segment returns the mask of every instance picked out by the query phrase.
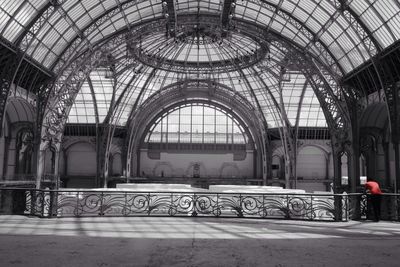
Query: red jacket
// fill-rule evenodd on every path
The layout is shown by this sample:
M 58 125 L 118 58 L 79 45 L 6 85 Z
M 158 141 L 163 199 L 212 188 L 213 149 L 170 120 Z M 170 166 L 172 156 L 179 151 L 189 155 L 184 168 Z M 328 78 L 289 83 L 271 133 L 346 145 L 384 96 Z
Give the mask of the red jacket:
M 382 194 L 382 192 L 380 188 L 378 183 L 374 181 L 369 181 L 365 183 L 365 186 L 367 190 L 369 190 L 372 195 L 377 195 Z

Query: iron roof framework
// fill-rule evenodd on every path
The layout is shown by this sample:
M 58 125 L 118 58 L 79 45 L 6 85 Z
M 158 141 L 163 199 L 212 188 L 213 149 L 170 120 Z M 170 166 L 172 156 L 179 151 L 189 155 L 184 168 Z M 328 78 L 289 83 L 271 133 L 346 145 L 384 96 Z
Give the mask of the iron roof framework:
M 99 1 L 30 0 L 28 1 L 11 1 L 0 5 L 0 16 L 2 23 L 0 27 L 1 35 L 25 57 L 55 73 L 62 73 L 77 56 L 90 51 L 105 39 L 112 38 L 120 32 L 135 29 L 138 25 L 148 21 L 165 20 L 172 30 L 178 30 L 178 24 L 188 16 L 198 19 L 205 18 L 209 15 L 219 16 L 222 28 L 227 29 L 240 22 L 254 23 L 264 29 L 264 36 L 268 37 L 271 33 L 282 37 L 303 49 L 325 66 L 337 80 L 369 60 L 379 52 L 396 42 L 399 35 L 399 9 L 397 1 L 346 1 L 342 0 L 328 1 L 315 0 L 309 1 L 290 0 L 286 1 L 263 1 L 259 0 L 241 1 L 182 1 L 176 2 L 107 0 Z
M 327 50 L 346 73 L 352 70 L 376 54 L 376 52 L 393 44 L 400 35 L 398 14 L 399 10 L 397 1 L 343 0 L 332 0 L 328 1 L 314 0 L 307 1 L 289 0 L 284 1 L 274 0 L 224 1 L 215 0 L 201 1 L 188 0 L 176 2 L 166 0 L 169 20 L 173 19 L 173 24 L 177 23 L 180 15 L 187 13 L 213 13 L 219 15 L 226 25 L 228 14 L 233 16 L 233 20 L 240 19 L 254 22 L 293 40 L 320 58 L 326 57 L 323 50 Z M 166 12 L 161 1 L 90 0 L 86 1 L 44 0 L 9 1 L 0 6 L 2 23 L 1 28 L 1 34 L 4 38 L 17 45 L 30 56 L 48 68 L 52 68 L 57 60 L 66 61 L 63 55 L 77 39 L 80 43 L 76 52 L 81 51 L 89 46 L 93 46 L 99 41 L 122 29 L 147 20 L 164 17 Z M 236 8 L 225 7 L 225 2 L 234 3 Z
M 215 52 L 215 58 L 219 63 L 222 59 L 232 65 L 235 70 L 223 72 L 217 75 L 215 73 L 218 69 L 212 65 L 212 58 L 208 52 L 208 62 L 210 62 L 208 69 L 200 64 L 196 64 L 190 70 L 190 63 L 167 65 L 170 70 L 169 72 L 165 66 L 161 68 L 161 64 L 165 64 L 165 60 L 154 60 L 154 64 L 146 64 L 145 60 L 136 60 L 137 55 L 131 56 L 127 47 L 127 33 L 122 33 L 89 51 L 70 63 L 72 64 L 58 77 L 54 93 L 54 97 L 47 109 L 59 114 L 53 115 L 53 121 L 49 121 L 50 126 L 57 118 L 66 117 L 70 110 L 77 94 L 85 82 L 87 76 L 90 76 L 93 70 L 105 67 L 105 72 L 112 65 L 114 69 L 111 74 L 117 77 L 117 79 L 109 77 L 108 84 L 110 94 L 116 93 L 119 103 L 130 103 L 130 108 L 121 104 L 118 113 L 125 113 L 125 118 L 130 118 L 126 114 L 133 110 L 152 93 L 171 83 L 184 79 L 193 78 L 193 74 L 197 78 L 222 81 L 243 94 L 257 106 L 262 109 L 260 102 L 266 107 L 264 111 L 274 116 L 278 113 L 275 100 L 279 95 L 277 88 L 280 79 L 279 72 L 281 68 L 287 68 L 297 76 L 301 74 L 305 77 L 304 69 L 313 69 L 312 73 L 323 76 L 317 65 L 321 65 L 327 76 L 334 76 L 320 62 L 312 61 L 310 56 L 301 56 L 300 48 L 293 48 L 290 43 L 275 36 L 270 36 L 268 42 L 270 55 L 262 61 L 259 60 L 247 68 L 241 68 L 237 61 L 246 61 L 250 57 L 230 57 L 232 51 L 222 48 L 220 52 Z M 252 25 L 241 22 L 236 25 L 236 31 L 246 30 L 258 38 L 263 34 L 262 30 Z M 154 49 L 163 56 L 175 59 L 182 56 L 182 46 L 177 49 Z M 329 95 L 334 98 L 341 94 L 340 89 L 337 85 Z M 162 22 L 150 23 L 154 32 L 155 27 L 164 27 Z M 269 123 L 279 126 L 279 120 L 272 118 Z M 307 78 L 303 78 L 300 87 L 305 86 Z M 284 61 L 290 61 L 290 66 L 284 66 Z M 334 87 L 326 82 L 325 87 Z M 143 53 L 143 57 L 148 57 L 149 53 Z M 310 83 L 310 87 L 315 88 L 315 84 Z M 331 113 L 336 116 L 337 112 L 333 110 Z M 120 118 L 114 123 L 121 123 Z M 292 60 L 288 57 L 292 53 Z M 204 49 L 207 53 L 207 45 Z M 186 58 L 189 53 L 185 52 Z M 177 67 L 181 69 L 171 69 Z M 258 51 L 254 54 L 259 55 Z

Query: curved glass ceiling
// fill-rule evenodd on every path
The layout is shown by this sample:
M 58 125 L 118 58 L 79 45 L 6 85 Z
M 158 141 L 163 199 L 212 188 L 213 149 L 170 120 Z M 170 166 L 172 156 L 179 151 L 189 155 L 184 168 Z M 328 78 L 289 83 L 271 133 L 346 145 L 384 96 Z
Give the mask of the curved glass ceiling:
M 258 24 L 266 29 L 292 41 L 329 65 L 330 56 L 339 64 L 344 73 L 349 72 L 373 56 L 378 51 L 391 45 L 400 38 L 400 21 L 398 0 L 349 0 L 341 1 L 319 0 L 249 0 L 247 1 L 237 1 L 233 16 L 233 22 L 242 20 Z M 74 51 L 79 52 L 129 26 L 148 20 L 163 18 L 162 1 L 94 0 L 61 0 L 49 2 L 48 0 L 21 0 L 17 1 L 0 1 L 0 34 L 9 41 L 17 45 L 30 56 L 50 70 L 75 41 Z M 192 13 L 206 13 L 220 17 L 223 10 L 223 1 L 217 0 L 196 1 L 192 0 L 179 0 L 173 8 L 179 24 L 180 16 Z
M 284 110 L 288 121 L 292 126 L 309 127 L 327 127 L 321 107 L 310 83 L 290 56 L 292 46 L 314 58 L 313 62 L 338 80 L 358 67 L 400 39 L 400 3 L 396 0 L 345 0 L 341 1 L 321 0 L 249 0 L 237 1 L 227 9 L 223 0 L 191 0 L 167 1 L 167 7 L 161 0 L 26 0 L 10 1 L 0 0 L 0 35 L 38 63 L 62 77 L 75 70 L 68 69 L 69 64 L 86 51 L 98 51 L 97 47 L 105 48 L 107 43 L 119 43 L 108 54 L 114 63 L 106 62 L 92 71 L 80 90 L 70 111 L 68 121 L 72 123 L 102 123 L 107 116 L 111 118 L 110 124 L 126 125 L 132 111 L 139 107 L 148 97 L 166 86 L 188 79 L 209 80 L 225 85 L 243 96 L 256 108 L 261 111 L 270 128 L 279 127 L 286 123 L 282 115 Z M 53 94 L 62 96 L 63 85 Z M 333 93 L 340 99 L 340 89 L 334 89 Z M 119 104 L 113 110 L 111 98 Z M 285 78 L 281 76 L 282 68 L 286 70 Z M 110 70 L 115 67 L 115 72 L 110 74 Z M 289 60 L 292 66 L 285 65 Z

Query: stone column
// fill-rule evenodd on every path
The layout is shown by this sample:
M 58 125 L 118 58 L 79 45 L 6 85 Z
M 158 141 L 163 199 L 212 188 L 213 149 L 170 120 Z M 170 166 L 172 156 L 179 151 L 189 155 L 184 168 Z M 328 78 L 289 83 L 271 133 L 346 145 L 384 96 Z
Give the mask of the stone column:
M 350 191 L 351 193 L 355 193 L 359 190 L 360 184 L 360 175 L 359 154 L 357 149 L 352 149 L 354 150 L 350 152 L 348 156 L 348 167 L 349 185 Z
M 46 151 L 42 149 L 40 149 L 37 155 L 36 168 L 37 166 L 36 173 L 36 188 L 39 189 L 41 188 L 41 181 L 44 174 L 45 162 L 45 157 Z
M 338 152 L 332 154 L 333 166 L 333 176 L 334 174 L 333 181 L 333 189 L 334 193 L 341 193 L 342 189 L 342 184 L 341 179 L 342 175 L 341 166 L 342 168 L 341 157 L 342 153 Z
M 3 160 L 5 157 L 5 137 L 0 135 L 0 180 L 3 180 L 3 176 L 4 160 Z
M 0 174 L 1 175 L 3 180 L 5 180 L 7 175 L 8 164 L 9 150 L 11 138 L 7 137 L 4 137 L 3 140 L 4 143 L 3 156 L 0 160 L 2 160 L 2 168 L 0 168 L 1 173 Z
M 389 148 L 389 144 L 388 142 L 384 142 L 383 144 L 382 142 L 383 148 L 384 156 L 385 180 L 385 185 L 386 187 L 390 187 L 391 186 L 390 171 L 390 165 Z
M 342 193 L 341 174 L 341 157 L 342 153 L 338 152 L 334 153 L 332 153 L 333 167 L 334 178 L 333 179 L 333 190 L 334 194 L 341 194 Z M 343 216 L 342 211 L 342 197 L 338 195 L 334 196 L 335 217 L 336 222 L 337 221 L 341 221 Z
M 60 155 L 60 151 L 59 149 L 55 151 L 54 158 L 54 172 L 53 174 L 55 179 L 55 189 L 57 189 L 58 190 L 60 186 L 60 180 L 59 167 Z
M 399 187 L 400 189 L 400 156 L 399 145 L 397 142 L 393 142 L 394 151 L 395 161 L 395 176 L 394 187 L 394 191 L 395 193 L 399 193 L 400 192 Z

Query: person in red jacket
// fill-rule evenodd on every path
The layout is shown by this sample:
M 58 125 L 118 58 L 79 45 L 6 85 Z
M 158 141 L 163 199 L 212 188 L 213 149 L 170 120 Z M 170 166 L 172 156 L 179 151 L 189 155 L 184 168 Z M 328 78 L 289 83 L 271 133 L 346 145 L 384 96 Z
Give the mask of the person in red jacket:
M 370 178 L 369 177 L 367 181 L 365 184 L 366 192 L 370 194 L 369 197 L 371 201 L 375 219 L 375 221 L 379 221 L 380 220 L 381 206 L 381 198 L 382 192 L 378 183 L 374 180 Z

